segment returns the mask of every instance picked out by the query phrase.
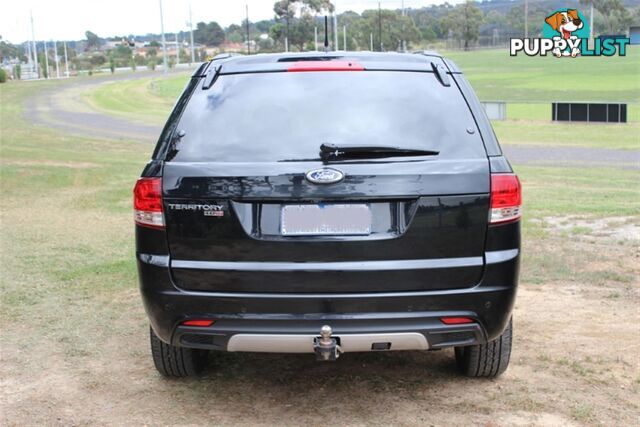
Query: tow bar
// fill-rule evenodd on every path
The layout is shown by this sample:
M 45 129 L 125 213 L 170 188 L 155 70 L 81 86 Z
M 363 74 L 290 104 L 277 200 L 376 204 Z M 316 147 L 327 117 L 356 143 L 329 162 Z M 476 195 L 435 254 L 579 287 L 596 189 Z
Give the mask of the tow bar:
M 314 349 L 316 356 L 316 360 L 321 361 L 335 361 L 339 357 L 340 351 L 340 347 L 338 344 L 336 339 L 332 337 L 332 328 L 328 325 L 323 325 L 320 331 L 320 337 L 314 338 Z

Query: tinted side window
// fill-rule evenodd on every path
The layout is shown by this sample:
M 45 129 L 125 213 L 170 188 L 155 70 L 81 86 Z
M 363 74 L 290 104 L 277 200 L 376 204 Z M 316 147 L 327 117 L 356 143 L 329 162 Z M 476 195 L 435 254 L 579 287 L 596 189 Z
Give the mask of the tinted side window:
M 258 162 L 317 159 L 321 143 L 370 146 L 380 145 L 441 151 L 439 158 L 477 158 L 486 156 L 483 144 L 465 100 L 456 86 L 443 87 L 432 73 L 389 71 L 359 72 L 306 72 L 298 73 L 282 72 L 228 75 L 221 75 L 209 90 L 196 89 L 187 106 L 178 125 L 185 135 L 176 147 L 178 151 L 171 161 L 207 161 Z

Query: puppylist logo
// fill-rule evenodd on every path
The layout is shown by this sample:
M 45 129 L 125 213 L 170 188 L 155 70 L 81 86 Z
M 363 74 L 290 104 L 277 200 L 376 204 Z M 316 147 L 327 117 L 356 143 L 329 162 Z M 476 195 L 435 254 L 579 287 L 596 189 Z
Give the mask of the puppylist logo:
M 557 57 L 598 56 L 613 56 L 617 54 L 621 56 L 626 56 L 626 47 L 630 42 L 629 38 L 595 38 L 593 49 L 589 48 L 589 29 L 588 22 L 577 9 L 560 9 L 545 18 L 542 31 L 543 38 L 511 38 L 510 43 L 510 56 L 516 56 L 521 52 L 528 56 L 545 56 L 551 54 Z

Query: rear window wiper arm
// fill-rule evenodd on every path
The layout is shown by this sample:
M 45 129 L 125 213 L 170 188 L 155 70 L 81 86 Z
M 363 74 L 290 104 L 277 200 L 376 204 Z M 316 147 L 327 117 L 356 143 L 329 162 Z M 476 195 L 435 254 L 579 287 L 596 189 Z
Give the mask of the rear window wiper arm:
M 323 161 L 345 159 L 363 159 L 387 157 L 401 157 L 424 156 L 434 156 L 439 154 L 440 151 L 382 146 L 340 146 L 333 144 L 321 144 L 319 156 Z

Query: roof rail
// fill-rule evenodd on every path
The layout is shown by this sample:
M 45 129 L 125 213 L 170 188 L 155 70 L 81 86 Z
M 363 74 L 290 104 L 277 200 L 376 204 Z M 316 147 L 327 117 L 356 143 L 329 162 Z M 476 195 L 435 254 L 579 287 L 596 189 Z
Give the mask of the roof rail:
M 414 54 L 420 54 L 426 56 L 430 56 L 441 57 L 443 56 L 436 51 L 424 50 L 420 50 L 412 52 Z
M 211 58 L 210 61 L 214 61 L 224 59 L 230 58 L 236 56 L 246 56 L 240 53 L 231 52 L 227 52 L 225 53 L 220 53 Z

